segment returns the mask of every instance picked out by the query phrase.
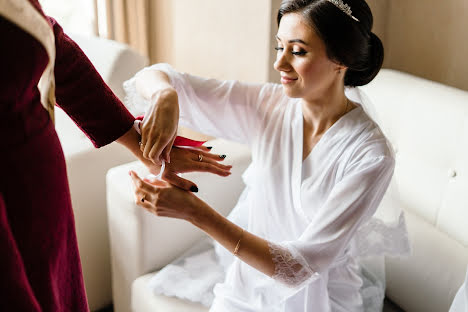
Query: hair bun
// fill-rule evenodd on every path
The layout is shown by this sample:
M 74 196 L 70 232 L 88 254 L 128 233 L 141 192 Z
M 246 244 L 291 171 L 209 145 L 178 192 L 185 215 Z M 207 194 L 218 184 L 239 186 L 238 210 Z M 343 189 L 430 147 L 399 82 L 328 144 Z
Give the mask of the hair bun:
M 369 52 L 366 58 L 364 66 L 360 69 L 348 69 L 343 83 L 347 86 L 352 86 L 352 87 L 365 85 L 372 81 L 378 73 L 382 66 L 384 58 L 384 48 L 382 43 L 378 36 L 371 32 L 370 31 L 369 46 Z

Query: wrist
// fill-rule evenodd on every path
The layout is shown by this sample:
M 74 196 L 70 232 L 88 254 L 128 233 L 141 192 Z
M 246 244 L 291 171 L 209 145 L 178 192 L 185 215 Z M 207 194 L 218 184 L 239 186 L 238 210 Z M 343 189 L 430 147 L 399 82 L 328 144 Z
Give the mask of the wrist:
M 168 86 L 153 93 L 150 99 L 150 107 L 146 114 L 152 115 L 156 118 L 158 115 L 162 116 L 166 116 L 165 120 L 159 121 L 164 123 L 168 121 L 172 121 L 174 118 L 177 123 L 179 117 L 179 113 L 178 96 L 176 90 L 172 86 Z M 168 124 L 163 128 L 167 129 Z
M 173 87 L 169 85 L 156 91 L 151 95 L 150 99 L 150 103 L 154 105 L 158 105 L 170 103 L 178 103 L 178 97 L 177 92 L 174 87 Z
M 139 149 L 139 140 L 140 136 L 134 127 L 132 126 L 131 128 L 115 141 L 124 146 L 128 149 L 134 154 L 138 157 L 137 152 Z
M 221 222 L 221 218 L 223 218 L 217 211 L 212 208 L 207 204 L 197 198 L 201 204 L 195 205 L 194 212 L 191 217 L 188 221 L 205 232 L 209 233 L 211 229 Z
M 160 170 L 160 166 L 155 164 L 150 160 L 144 157 L 139 144 L 141 137 L 134 127 L 132 126 L 127 132 L 118 139 L 116 141 L 126 147 L 129 151 L 133 153 L 137 159 L 141 161 L 150 171 L 153 174 L 157 175 Z

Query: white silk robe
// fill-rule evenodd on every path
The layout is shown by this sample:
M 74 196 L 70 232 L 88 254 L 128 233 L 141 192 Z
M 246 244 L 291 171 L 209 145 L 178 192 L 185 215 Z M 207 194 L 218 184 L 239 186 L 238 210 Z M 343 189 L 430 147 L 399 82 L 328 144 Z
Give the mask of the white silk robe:
M 247 230 L 269 241 L 271 254 L 276 266 L 274 278 L 265 275 L 236 258 L 228 264 L 225 281 L 214 287 L 215 298 L 210 311 L 291 311 L 365 311 L 359 290 L 362 283 L 356 258 L 362 251 L 357 250 L 359 229 L 370 222 L 386 191 L 394 171 L 394 158 L 381 131 L 360 106 L 347 113 L 329 128 L 303 162 L 303 118 L 300 100 L 287 97 L 279 84 L 252 84 L 201 78 L 175 71 L 168 64 L 158 64 L 143 70 L 160 70 L 167 74 L 178 93 L 180 110 L 180 124 L 213 136 L 243 143 L 250 146 L 252 153 L 252 163 L 243 176 L 246 188 L 233 212 L 232 219 Z M 143 110 L 148 103 L 132 93 L 131 81 L 125 86 L 135 105 Z M 220 258 L 227 257 L 220 252 Z
M 467 272 L 466 277 L 464 282 L 458 291 L 453 301 L 450 309 L 449 312 L 468 312 L 468 269 Z

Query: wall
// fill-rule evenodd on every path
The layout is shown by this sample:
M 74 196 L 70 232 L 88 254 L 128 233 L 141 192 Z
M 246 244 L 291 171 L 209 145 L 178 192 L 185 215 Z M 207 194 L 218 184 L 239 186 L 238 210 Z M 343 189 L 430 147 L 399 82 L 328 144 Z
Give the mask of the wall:
M 387 37 L 386 29 L 387 23 L 387 14 L 389 6 L 389 1 L 385 0 L 367 0 L 368 5 L 371 9 L 374 19 L 373 31 L 382 41 L 385 45 Z M 387 48 L 386 46 L 383 48 Z
M 389 49 L 386 66 L 399 70 L 457 87 L 468 91 L 468 34 L 468 0 L 388 0 L 389 7 L 386 28 L 386 45 Z
M 167 61 L 180 70 L 213 77 L 239 79 L 249 81 L 278 81 L 278 74 L 271 68 L 275 57 L 274 49 L 274 35 L 277 31 L 275 16 L 281 0 L 239 0 L 235 1 L 219 0 L 153 0 L 151 4 L 151 31 L 153 46 L 151 50 L 152 62 Z M 392 68 L 463 89 L 468 90 L 468 42 L 465 32 L 468 27 L 468 0 L 367 0 L 374 14 L 374 31 L 383 41 L 386 53 L 384 67 Z
M 152 26 L 151 24 L 154 45 L 151 51 L 152 60 L 159 62 L 163 61 L 169 62 L 179 70 L 209 77 L 263 82 L 268 80 L 268 55 L 270 31 L 270 13 L 271 7 L 270 0 L 241 0 L 231 1 L 209 0 L 158 0 L 152 2 Z

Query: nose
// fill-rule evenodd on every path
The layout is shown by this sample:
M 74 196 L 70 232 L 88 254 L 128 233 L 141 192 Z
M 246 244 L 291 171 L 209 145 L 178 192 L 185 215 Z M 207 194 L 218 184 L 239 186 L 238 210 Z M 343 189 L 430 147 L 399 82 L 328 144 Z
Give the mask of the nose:
M 278 71 L 278 72 L 285 71 L 289 71 L 290 69 L 290 65 L 287 59 L 287 56 L 285 51 L 284 50 L 282 51 L 278 51 L 275 63 L 274 64 L 274 69 Z

